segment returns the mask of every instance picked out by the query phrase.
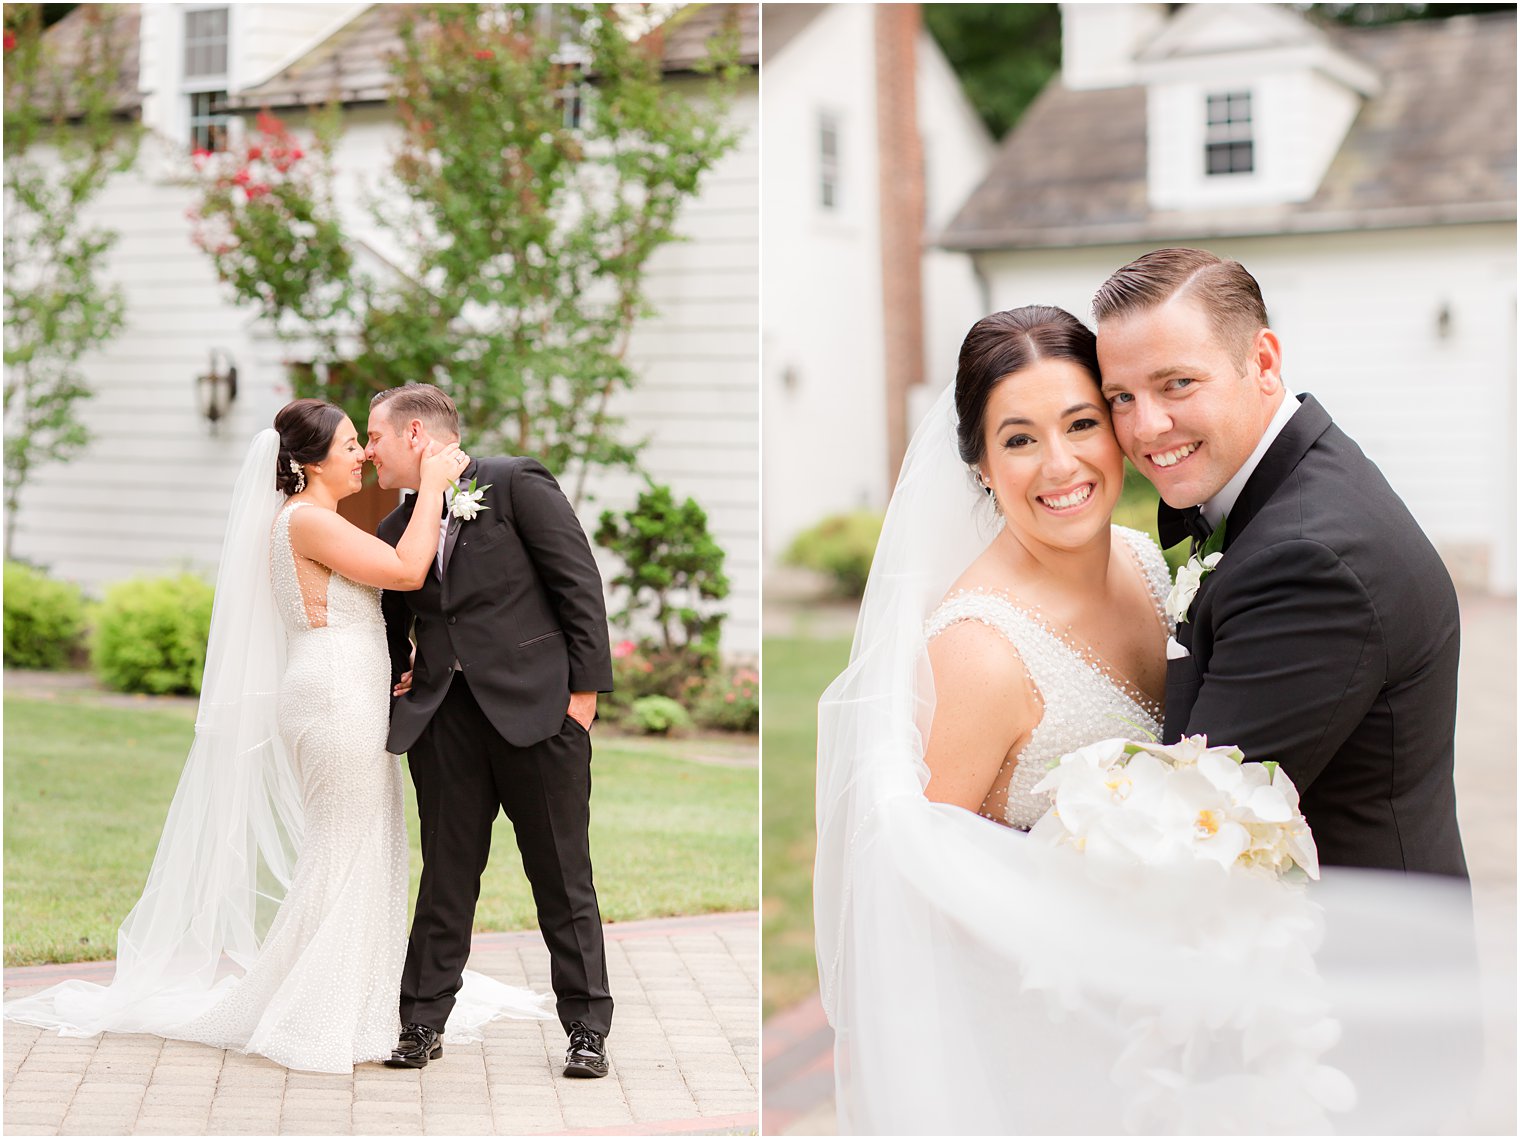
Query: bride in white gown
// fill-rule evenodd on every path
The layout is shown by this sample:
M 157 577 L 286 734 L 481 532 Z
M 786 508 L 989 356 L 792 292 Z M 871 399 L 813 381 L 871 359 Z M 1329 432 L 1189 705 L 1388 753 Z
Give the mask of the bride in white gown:
M 389 712 L 390 666 L 379 602 L 380 589 L 417 589 L 436 556 L 445 487 L 468 462 L 455 443 L 425 457 L 415 519 L 395 549 L 338 516 L 337 501 L 361 488 L 364 457 L 354 426 L 340 408 L 315 400 L 296 400 L 254 439 L 238 481 L 219 573 L 195 739 L 143 895 L 120 929 L 116 977 L 107 987 L 74 980 L 5 1005 L 5 1017 L 85 1037 L 103 1031 L 145 1032 L 266 1056 L 291 1069 L 347 1074 L 355 1064 L 386 1059 L 398 1042 L 400 978 L 406 949 L 408 857 L 399 762 L 385 751 Z M 480 1025 L 498 1015 L 549 1019 L 548 999 L 469 973 L 449 1026 L 451 1040 L 478 1038 Z
M 1148 537 L 1110 524 L 1125 470 L 1099 390 L 1093 334 L 1063 310 L 1031 307 L 985 318 L 967 335 L 956 385 L 932 408 L 910 446 L 883 526 L 848 666 L 820 701 L 814 906 L 821 998 L 835 1032 L 837 1104 L 843 1133 L 1295 1133 L 1416 1130 L 1450 1121 L 1453 1095 L 1472 1068 L 1474 1011 L 1466 972 L 1466 897 L 1446 884 L 1328 872 L 1312 889 L 1208 864 L 1162 869 L 1089 858 L 1023 834 L 1051 805 L 1034 787 L 1061 755 L 1104 738 L 1159 736 L 1168 625 L 1162 602 L 1169 583 L 1161 554 Z

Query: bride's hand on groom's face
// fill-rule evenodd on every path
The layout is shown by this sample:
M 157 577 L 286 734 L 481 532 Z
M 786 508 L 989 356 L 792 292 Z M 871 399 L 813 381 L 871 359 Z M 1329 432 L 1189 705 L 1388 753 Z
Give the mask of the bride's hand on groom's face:
M 443 489 L 461 476 L 469 460 L 456 441 L 445 444 L 431 440 L 424 449 L 420 466 L 422 489 Z

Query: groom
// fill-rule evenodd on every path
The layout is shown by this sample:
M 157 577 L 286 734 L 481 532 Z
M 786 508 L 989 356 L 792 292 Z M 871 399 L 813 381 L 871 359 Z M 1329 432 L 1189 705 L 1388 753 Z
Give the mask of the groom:
M 414 592 L 384 591 L 382 602 L 395 684 L 388 751 L 406 754 L 418 800 L 423 870 L 403 974 L 400 1002 L 401 1039 L 387 1066 L 419 1068 L 441 1055 L 439 1040 L 453 1007 L 469 951 L 474 913 L 497 812 L 503 808 L 512 822 L 550 958 L 558 1015 L 569 1037 L 564 1075 L 595 1078 L 608 1074 L 605 1043 L 613 1008 L 588 843 L 591 731 L 598 693 L 612 689 L 611 658 L 601 580 L 583 529 L 552 475 L 530 457 L 472 459 L 459 479 L 460 495 L 445 503 L 438 556 L 424 585 Z M 418 488 L 422 455 L 430 441 L 457 442 L 460 424 L 453 400 L 432 385 L 411 384 L 379 393 L 372 401 L 366 453 L 384 489 Z M 413 496 L 379 523 L 378 536 L 394 546 L 405 530 L 417 498 Z
M 1277 760 L 1295 783 L 1323 863 L 1467 876 L 1456 816 L 1453 768 L 1459 621 L 1454 585 L 1431 544 L 1379 471 L 1312 396 L 1293 397 L 1282 385 L 1280 349 L 1255 280 L 1240 264 L 1200 250 L 1162 248 L 1120 269 L 1098 290 L 1094 303 L 1103 388 L 1122 450 L 1159 491 L 1162 545 L 1193 538 L 1223 552 L 1216 568 L 1207 573 L 1169 648 L 1164 737 L 1205 734 L 1214 742 L 1238 745 L 1251 760 Z

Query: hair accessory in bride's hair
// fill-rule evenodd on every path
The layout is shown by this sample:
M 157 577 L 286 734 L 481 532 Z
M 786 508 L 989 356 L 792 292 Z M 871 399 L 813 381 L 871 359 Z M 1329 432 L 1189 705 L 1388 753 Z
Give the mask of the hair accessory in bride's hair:
M 300 493 L 305 489 L 306 483 L 304 471 L 294 458 L 291 458 L 288 463 L 292 473 L 295 477 L 295 488 L 292 493 Z

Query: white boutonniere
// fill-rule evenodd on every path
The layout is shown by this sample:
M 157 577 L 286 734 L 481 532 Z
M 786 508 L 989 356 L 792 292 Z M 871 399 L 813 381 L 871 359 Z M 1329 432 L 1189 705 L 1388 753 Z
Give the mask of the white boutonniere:
M 449 509 L 451 516 L 464 522 L 474 519 L 478 513 L 490 508 L 482 504 L 485 491 L 493 484 L 487 484 L 477 489 L 477 479 L 472 479 L 466 488 L 461 488 L 457 482 L 450 482 L 450 500 Z
M 1186 563 L 1177 570 L 1173 586 L 1166 601 L 1167 614 L 1178 624 L 1186 623 L 1192 603 L 1203 581 L 1218 565 L 1222 559 L 1222 548 L 1226 523 L 1222 520 L 1202 546 Z

